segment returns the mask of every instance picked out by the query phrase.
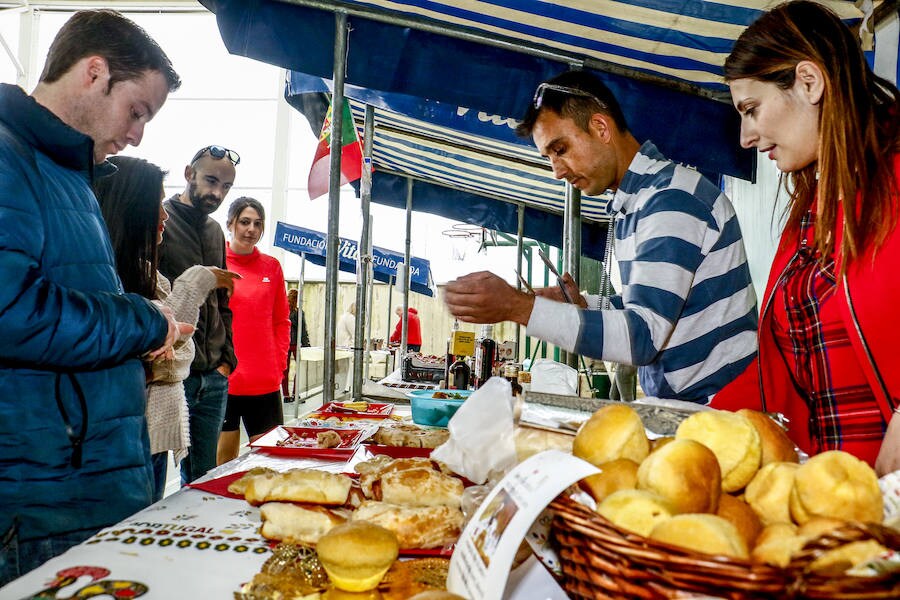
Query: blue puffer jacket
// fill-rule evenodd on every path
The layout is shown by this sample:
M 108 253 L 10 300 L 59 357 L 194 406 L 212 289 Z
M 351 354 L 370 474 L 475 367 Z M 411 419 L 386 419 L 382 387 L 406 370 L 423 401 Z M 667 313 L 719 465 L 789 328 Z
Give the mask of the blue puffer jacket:
M 111 525 L 150 503 L 152 478 L 145 416 L 144 370 L 138 356 L 163 344 L 168 326 L 159 311 L 139 295 L 124 294 L 115 269 L 112 249 L 90 182 L 93 175 L 92 140 L 64 124 L 15 85 L 0 84 L 0 297 L 0 537 L 15 526 L 20 540 Z

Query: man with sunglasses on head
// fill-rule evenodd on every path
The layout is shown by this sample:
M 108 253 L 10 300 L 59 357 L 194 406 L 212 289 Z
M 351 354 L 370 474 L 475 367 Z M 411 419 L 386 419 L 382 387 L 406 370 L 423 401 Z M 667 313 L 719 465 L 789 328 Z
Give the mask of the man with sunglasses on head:
M 638 366 L 641 386 L 646 395 L 704 403 L 745 368 L 756 354 L 756 301 L 737 217 L 728 198 L 700 173 L 667 160 L 650 141 L 639 143 L 629 131 L 621 108 L 609 89 L 594 74 L 572 70 L 541 84 L 517 133 L 532 137 L 539 151 L 550 160 L 554 175 L 590 196 L 615 191 L 607 211 L 614 217 L 615 248 L 623 285 L 621 294 L 612 298 L 610 308 L 601 308 L 598 297 L 582 297 L 568 273 L 562 278 L 575 304 L 566 304 L 560 287 L 538 290 L 535 295 L 520 292 L 489 271 L 470 274 L 446 285 L 445 299 L 451 313 L 464 322 L 487 323 L 510 320 L 527 326 L 529 334 L 581 355 Z
M 225 238 L 221 227 L 210 215 L 218 209 L 233 185 L 240 158 L 237 152 L 218 145 L 209 145 L 198 150 L 184 170 L 186 186 L 182 192 L 166 200 L 164 204 L 169 216 L 163 241 L 159 248 L 159 271 L 172 282 L 193 265 L 213 266 L 226 269 Z M 237 365 L 232 338 L 232 313 L 228 306 L 228 297 L 232 290 L 218 289 L 212 292 L 201 307 L 194 336 L 195 354 L 189 376 L 184 380 L 185 394 L 189 410 L 190 444 L 188 456 L 181 461 L 181 484 L 190 483 L 216 466 L 217 443 L 224 418 L 228 389 L 228 377 Z

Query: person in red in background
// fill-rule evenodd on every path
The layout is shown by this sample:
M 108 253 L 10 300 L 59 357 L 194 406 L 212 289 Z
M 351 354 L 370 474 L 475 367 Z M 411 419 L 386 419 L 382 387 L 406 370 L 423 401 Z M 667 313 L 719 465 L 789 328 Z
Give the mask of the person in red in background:
M 280 388 L 290 343 L 290 329 L 289 308 L 282 269 L 277 259 L 260 252 L 256 247 L 264 231 L 265 212 L 260 202 L 250 197 L 240 197 L 229 206 L 226 225 L 232 237 L 226 248 L 227 269 L 241 275 L 230 301 L 235 352 L 238 364 L 228 381 L 228 399 L 224 422 L 218 443 L 217 462 L 221 464 L 237 457 L 239 446 L 239 428 L 241 419 L 251 442 L 283 421 L 282 399 Z
M 744 374 L 714 397 L 712 406 L 732 409 L 744 406 L 785 414 L 790 420 L 790 434 L 799 447 L 810 454 L 835 449 L 844 450 L 873 465 L 881 475 L 900 468 L 900 363 L 894 319 L 900 300 L 900 280 L 893 275 L 900 263 L 900 90 L 872 72 L 854 34 L 831 11 L 813 2 L 785 3 L 762 16 L 741 35 L 724 65 L 725 77 L 741 119 L 741 144 L 766 153 L 788 177 L 790 197 L 787 222 L 771 269 L 759 322 L 759 356 Z
M 420 352 L 422 343 L 420 322 L 418 316 L 417 310 L 411 307 L 408 310 L 408 320 L 409 332 L 407 338 L 407 350 L 411 352 Z M 400 318 L 389 341 L 392 343 L 400 343 L 402 336 L 402 306 L 395 306 L 395 314 Z

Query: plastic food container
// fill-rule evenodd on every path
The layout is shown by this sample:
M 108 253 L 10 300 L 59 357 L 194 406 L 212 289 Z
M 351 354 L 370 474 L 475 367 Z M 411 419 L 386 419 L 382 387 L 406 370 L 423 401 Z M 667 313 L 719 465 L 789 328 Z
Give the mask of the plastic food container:
M 468 390 L 453 390 L 438 389 L 434 390 L 417 390 L 408 393 L 411 405 L 412 419 L 416 424 L 429 426 L 446 427 L 450 419 L 472 392 Z M 447 394 L 450 398 L 434 398 L 434 394 Z

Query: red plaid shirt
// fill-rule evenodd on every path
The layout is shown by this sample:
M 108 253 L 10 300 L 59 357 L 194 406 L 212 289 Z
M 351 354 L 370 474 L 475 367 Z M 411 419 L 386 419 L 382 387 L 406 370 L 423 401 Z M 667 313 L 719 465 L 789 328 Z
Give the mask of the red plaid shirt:
M 807 404 L 810 412 L 810 431 L 815 453 L 842 448 L 842 444 L 873 442 L 879 444 L 884 435 L 886 424 L 854 352 L 836 302 L 832 302 L 836 289 L 833 256 L 824 262 L 819 260 L 820 254 L 811 243 L 816 218 L 811 212 L 802 223 L 799 248 L 774 288 L 772 306 L 772 331 L 781 354 L 787 365 L 796 388 Z M 843 366 L 833 370 L 832 365 Z

